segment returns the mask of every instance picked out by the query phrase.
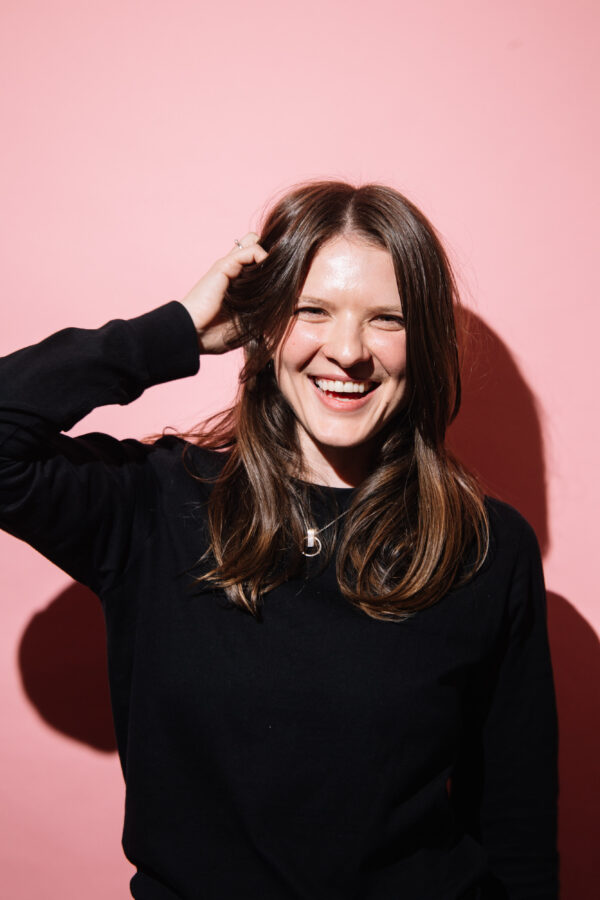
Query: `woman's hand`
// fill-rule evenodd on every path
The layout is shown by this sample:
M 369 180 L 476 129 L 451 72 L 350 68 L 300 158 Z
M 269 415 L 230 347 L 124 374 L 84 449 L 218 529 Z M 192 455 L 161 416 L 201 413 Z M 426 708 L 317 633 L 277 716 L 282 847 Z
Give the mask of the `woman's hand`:
M 226 317 L 222 309 L 222 302 L 230 281 L 239 275 L 244 265 L 254 262 L 260 262 L 266 258 L 267 253 L 258 243 L 258 235 L 251 231 L 239 241 L 240 246 L 236 243 L 228 255 L 216 261 L 213 265 L 181 302 L 191 315 L 197 330 L 200 353 L 209 354 L 219 354 L 231 349 L 235 342 L 236 333 L 234 323 Z

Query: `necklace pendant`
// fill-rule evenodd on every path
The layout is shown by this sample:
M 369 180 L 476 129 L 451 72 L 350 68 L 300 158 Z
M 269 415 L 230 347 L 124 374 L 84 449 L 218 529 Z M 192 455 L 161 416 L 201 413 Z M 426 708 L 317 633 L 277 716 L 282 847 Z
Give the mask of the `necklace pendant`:
M 302 551 L 303 555 L 307 557 L 313 557 L 320 554 L 322 548 L 322 544 L 316 533 L 316 529 L 312 528 L 308 528 L 307 533 L 304 539 L 304 548 Z

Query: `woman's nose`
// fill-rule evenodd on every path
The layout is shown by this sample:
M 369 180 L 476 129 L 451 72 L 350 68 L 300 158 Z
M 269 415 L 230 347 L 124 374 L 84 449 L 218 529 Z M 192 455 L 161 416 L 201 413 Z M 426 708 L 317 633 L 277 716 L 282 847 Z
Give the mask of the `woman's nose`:
M 366 345 L 362 331 L 358 324 L 351 321 L 339 320 L 331 323 L 323 351 L 329 359 L 335 362 L 342 368 L 349 368 L 370 358 L 370 353 Z

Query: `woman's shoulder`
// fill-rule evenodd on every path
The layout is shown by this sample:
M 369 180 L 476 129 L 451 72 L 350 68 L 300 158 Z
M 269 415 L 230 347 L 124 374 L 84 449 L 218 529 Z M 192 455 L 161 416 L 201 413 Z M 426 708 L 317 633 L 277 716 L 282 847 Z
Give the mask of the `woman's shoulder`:
M 528 519 L 514 506 L 493 496 L 486 495 L 484 500 L 489 522 L 489 545 L 484 562 L 478 571 L 476 577 L 484 576 L 495 578 L 504 575 L 511 576 L 517 567 L 539 561 L 541 557 L 540 546 L 534 528 Z
M 499 544 L 505 547 L 509 546 L 514 548 L 535 546 L 540 549 L 535 531 L 529 520 L 515 507 L 508 503 L 490 495 L 486 495 L 484 500 L 489 519 L 491 534 Z
M 159 473 L 173 472 L 177 470 L 190 476 L 208 480 L 218 477 L 228 456 L 227 452 L 214 450 L 200 446 L 180 434 L 164 434 L 151 443 L 149 457 L 155 469 Z

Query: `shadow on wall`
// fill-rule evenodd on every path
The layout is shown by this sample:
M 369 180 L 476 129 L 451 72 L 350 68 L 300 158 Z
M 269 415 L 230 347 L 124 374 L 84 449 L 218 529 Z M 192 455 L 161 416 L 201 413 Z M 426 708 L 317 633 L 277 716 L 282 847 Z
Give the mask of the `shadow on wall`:
M 543 553 L 547 552 L 549 540 L 545 462 L 540 411 L 535 397 L 525 381 L 508 349 L 494 332 L 469 310 L 462 309 L 459 318 L 459 326 L 462 333 L 462 402 L 459 416 L 448 431 L 448 443 L 467 467 L 479 475 L 486 492 L 515 506 L 534 527 Z
M 597 862 L 600 850 L 600 832 L 597 825 L 598 809 L 600 801 L 600 781 L 598 763 L 600 756 L 600 651 L 598 635 L 564 597 L 548 592 L 548 624 L 556 688 L 560 733 L 559 756 L 560 788 L 559 811 L 559 846 L 561 857 L 561 900 L 581 900 L 600 896 L 600 876 Z
M 23 685 L 28 698 L 45 721 L 59 731 L 97 750 L 108 752 L 117 751 L 109 695 L 104 621 L 100 601 L 88 588 L 74 582 L 44 609 L 33 616 L 23 634 L 19 650 L 19 663 Z
M 535 398 L 505 345 L 481 320 L 467 310 L 462 314 L 465 333 L 463 401 L 461 412 L 449 435 L 449 443 L 466 465 L 478 473 L 487 492 L 516 506 L 534 526 L 543 552 L 548 550 L 549 538 L 544 453 L 540 415 Z M 548 592 L 548 621 L 561 733 L 560 752 L 560 837 L 562 900 L 577 900 L 581 897 L 600 896 L 600 874 L 596 862 L 600 849 L 595 821 L 600 798 L 597 761 L 600 756 L 600 651 L 597 635 L 566 598 Z M 22 679 L 27 696 L 44 720 L 59 731 L 100 751 L 111 752 L 116 749 L 109 699 L 102 610 L 98 601 L 87 589 L 74 583 L 31 620 L 22 638 L 19 657 Z

